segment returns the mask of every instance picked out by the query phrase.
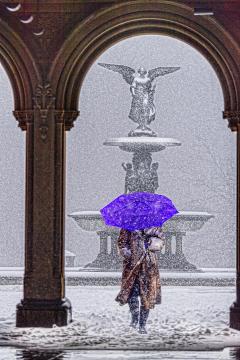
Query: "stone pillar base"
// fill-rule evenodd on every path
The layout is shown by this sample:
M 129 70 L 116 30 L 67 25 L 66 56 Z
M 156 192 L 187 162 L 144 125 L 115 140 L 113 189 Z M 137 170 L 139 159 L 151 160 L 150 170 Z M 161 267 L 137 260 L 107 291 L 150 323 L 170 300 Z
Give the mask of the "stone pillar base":
M 235 303 L 237 302 L 235 302 L 231 305 L 230 310 L 230 327 L 237 330 L 240 330 L 240 306 Z
M 60 300 L 23 300 L 17 305 L 16 316 L 16 327 L 51 327 L 55 324 L 58 326 L 64 326 L 69 324 L 72 320 L 72 309 L 70 301 L 66 298 Z
M 186 258 L 184 254 L 180 254 L 159 254 L 158 258 L 159 264 L 160 269 L 164 269 L 176 271 L 184 271 L 188 272 L 192 271 L 197 272 L 202 272 L 202 270 L 197 269 L 197 267 L 189 262 Z
M 118 271 L 122 270 L 122 257 L 118 255 L 114 254 L 98 254 L 97 258 L 93 261 L 92 262 L 85 265 L 84 268 L 88 269 L 92 269 L 102 271 Z

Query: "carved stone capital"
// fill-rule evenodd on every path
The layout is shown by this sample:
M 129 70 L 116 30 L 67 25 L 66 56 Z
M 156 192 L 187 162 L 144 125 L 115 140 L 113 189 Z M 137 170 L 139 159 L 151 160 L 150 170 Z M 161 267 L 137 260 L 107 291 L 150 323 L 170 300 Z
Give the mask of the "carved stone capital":
M 232 131 L 238 131 L 240 128 L 240 111 L 236 110 L 231 110 L 227 111 L 223 111 L 223 118 L 228 120 L 229 123 L 228 126 L 231 130 Z
M 34 106 L 34 110 L 40 113 L 40 120 L 39 131 L 41 139 L 44 143 L 46 143 L 48 139 L 48 129 L 49 131 L 48 117 L 49 111 L 54 109 L 55 103 L 55 98 L 51 85 L 48 83 L 44 84 L 39 84 L 36 88 L 35 92 L 35 96 L 33 98 Z
M 68 131 L 74 126 L 74 122 L 77 118 L 78 117 L 80 112 L 76 110 L 54 110 L 55 117 L 55 121 L 58 123 L 64 123 L 65 127 L 65 130 Z M 34 119 L 34 110 L 16 110 L 12 112 L 14 116 L 19 123 L 19 126 L 24 132 L 27 128 L 27 123 L 33 123 Z M 42 120 L 41 129 L 45 128 L 44 129 L 44 140 L 46 137 L 46 120 L 48 113 L 49 109 L 45 109 L 41 108 L 38 107 L 40 103 L 37 104 L 35 108 L 36 108 L 40 111 L 40 115 Z
M 35 94 L 35 95 L 33 98 L 34 103 L 34 107 L 40 110 L 40 112 L 46 111 L 44 112 L 46 112 L 51 108 L 53 108 L 55 100 L 55 96 L 53 96 L 53 92 L 50 84 L 45 84 L 43 85 L 39 84 L 36 89 Z
M 32 123 L 34 118 L 34 114 L 33 110 L 17 110 L 13 111 L 13 114 L 16 119 L 19 123 L 18 127 L 19 126 L 24 132 L 27 128 L 27 123 Z
M 74 126 L 74 122 L 77 118 L 78 117 L 80 112 L 76 110 L 55 110 L 55 121 L 58 123 L 64 123 L 65 127 L 65 130 L 68 131 Z

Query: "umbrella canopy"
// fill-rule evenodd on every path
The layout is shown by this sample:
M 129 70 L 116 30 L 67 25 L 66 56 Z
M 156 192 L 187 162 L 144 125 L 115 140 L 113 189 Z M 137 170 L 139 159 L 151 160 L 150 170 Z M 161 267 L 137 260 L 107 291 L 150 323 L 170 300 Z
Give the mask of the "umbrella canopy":
M 128 194 L 122 194 L 100 210 L 106 225 L 120 227 L 131 231 L 141 229 L 149 228 L 155 226 L 160 227 L 166 221 L 176 214 L 178 211 L 170 199 L 163 195 L 144 192 L 136 192 Z

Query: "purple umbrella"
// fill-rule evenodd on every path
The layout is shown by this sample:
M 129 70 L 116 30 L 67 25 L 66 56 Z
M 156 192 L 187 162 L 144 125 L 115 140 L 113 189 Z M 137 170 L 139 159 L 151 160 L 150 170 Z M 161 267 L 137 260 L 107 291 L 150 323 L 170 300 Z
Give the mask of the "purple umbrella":
M 148 228 L 155 226 L 160 227 L 166 221 L 176 214 L 178 211 L 170 199 L 163 195 L 144 192 L 135 192 L 128 194 L 122 194 L 100 210 L 106 225 L 120 227 L 131 231 Z

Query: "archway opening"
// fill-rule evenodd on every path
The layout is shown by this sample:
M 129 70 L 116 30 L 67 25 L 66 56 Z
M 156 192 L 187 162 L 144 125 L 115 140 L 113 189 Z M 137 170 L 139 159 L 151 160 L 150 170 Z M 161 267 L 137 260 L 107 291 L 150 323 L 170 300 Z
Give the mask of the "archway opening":
M 1 123 L 0 146 L 1 155 L 0 160 L 1 171 L 0 178 L 0 201 L 1 205 L 0 222 L 0 270 L 1 304 L 1 318 L 9 322 L 15 323 L 15 307 L 22 293 L 22 280 L 24 269 L 24 244 L 25 222 L 25 134 L 18 128 L 18 124 L 12 113 L 14 106 L 14 99 L 12 87 L 10 81 L 4 68 L 0 62 L 0 86 L 1 90 L 0 97 L 0 119 Z
M 101 289 L 93 286 L 100 285 L 119 284 L 119 269 L 109 267 L 110 261 L 107 266 L 98 267 L 99 262 L 94 262 L 101 251 L 101 242 L 107 244 L 107 255 L 112 255 L 108 250 L 110 240 L 103 234 L 97 233 L 93 223 L 97 223 L 94 213 L 124 191 L 124 171 L 120 164 L 131 161 L 131 155 L 116 148 L 104 146 L 103 142 L 109 138 L 126 137 L 134 125 L 127 116 L 132 101 L 128 86 L 119 75 L 99 67 L 97 63 L 121 64 L 137 68 L 143 64 L 148 70 L 160 66 L 181 66 L 180 70 L 174 74 L 158 79 L 155 96 L 156 118 L 151 127 L 161 137 L 178 139 L 182 146 L 167 149 L 154 155 L 154 161 L 159 161 L 159 187 L 157 191 L 170 197 L 181 212 L 198 214 L 203 212 L 214 215 L 204 226 L 186 233 L 185 229 L 171 237 L 171 242 L 179 235 L 184 236 L 183 247 L 184 254 L 189 262 L 196 266 L 196 271 L 185 271 L 183 276 L 183 269 L 165 268 L 162 273 L 162 277 L 169 286 L 164 287 L 168 293 L 168 304 L 175 290 L 175 299 L 186 301 L 185 297 L 190 291 L 193 300 L 195 288 L 196 303 L 192 300 L 192 309 L 185 310 L 194 316 L 199 295 L 208 302 L 210 293 L 196 290 L 195 286 L 215 282 L 221 272 L 223 281 L 227 272 L 232 276 L 230 269 L 234 268 L 235 230 L 235 144 L 233 136 L 222 119 L 223 99 L 222 90 L 215 72 L 206 59 L 190 46 L 177 39 L 158 35 L 141 35 L 120 42 L 110 48 L 99 57 L 87 74 L 81 90 L 80 101 L 81 116 L 67 140 L 67 201 L 66 214 L 82 212 L 86 219 L 91 211 L 92 218 L 81 229 L 68 217 L 66 221 L 66 247 L 76 254 L 76 267 L 81 269 L 75 284 L 87 284 L 89 288 L 67 288 L 73 303 L 81 293 L 90 300 L 85 313 L 80 315 L 89 319 L 89 311 L 93 311 L 97 301 L 98 308 L 107 309 L 102 300 L 109 302 L 111 326 L 114 300 L 117 290 L 105 287 L 102 291 L 108 290 L 108 299 L 101 295 Z M 227 313 L 229 303 L 232 299 L 234 288 L 224 294 L 223 313 Z M 218 312 L 213 299 L 209 309 L 209 321 L 213 324 Z M 127 309 L 122 312 L 116 308 L 123 330 L 127 319 Z M 180 287 L 170 288 L 174 281 L 178 286 L 191 283 L 192 287 L 187 289 Z M 155 330 L 160 328 L 157 312 L 155 312 Z M 194 224 L 194 218 L 186 218 L 188 222 Z M 171 317 L 176 317 L 177 313 L 172 312 Z M 73 308 L 78 309 L 77 301 Z M 96 318 L 102 315 L 95 312 Z M 92 326 L 96 320 L 93 315 Z M 223 258 L 223 246 L 226 251 Z M 117 322 L 115 330 L 118 335 Z M 212 288 L 207 287 L 211 294 Z M 96 292 L 99 296 L 96 301 Z M 212 310 L 215 315 L 211 317 Z

